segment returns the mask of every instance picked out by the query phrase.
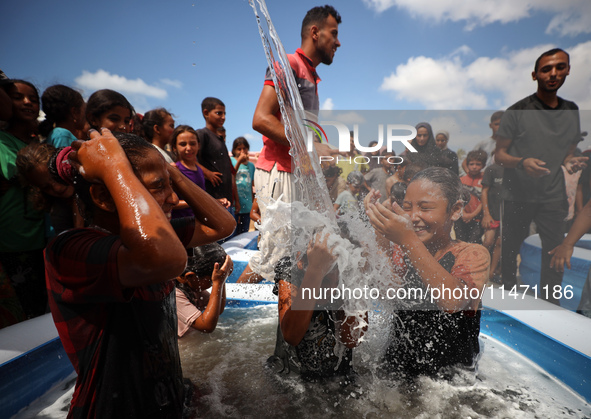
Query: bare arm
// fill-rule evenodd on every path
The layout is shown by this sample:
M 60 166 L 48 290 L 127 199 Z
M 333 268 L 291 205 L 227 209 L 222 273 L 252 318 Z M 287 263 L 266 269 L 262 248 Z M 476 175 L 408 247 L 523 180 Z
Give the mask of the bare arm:
M 280 108 L 274 87 L 269 85 L 264 85 L 253 116 L 253 129 L 279 144 L 287 146 L 290 146 L 289 142 L 286 136 L 284 126 L 277 116 L 280 111 Z
M 484 229 L 490 229 L 490 224 L 493 220 L 493 219 L 490 213 L 488 201 L 488 195 L 490 187 L 488 186 L 483 186 L 481 198 L 482 209 L 483 213 L 483 218 L 481 223 Z
M 293 346 L 298 345 L 307 331 L 317 302 L 314 298 L 302 298 L 302 289 L 305 288 L 312 290 L 320 288 L 324 278 L 332 266 L 335 258 L 328 248 L 326 243 L 328 236 L 327 234 L 323 240 L 320 234 L 315 237 L 313 245 L 308 249 L 308 264 L 300 288 L 283 280 L 279 280 L 279 320 L 282 333 L 286 342 Z M 298 310 L 292 310 L 292 305 L 297 305 Z M 314 292 L 310 294 L 313 296 Z
M 226 255 L 226 259 L 223 266 L 220 269 L 219 262 L 215 264 L 212 276 L 212 289 L 207 306 L 203 312 L 194 322 L 192 327 L 204 333 L 210 333 L 215 330 L 220 315 L 223 311 L 225 306 L 225 282 L 228 276 L 232 271 L 233 267 L 233 263 L 230 257 Z
M 578 214 L 567 235 L 561 244 L 549 252 L 549 254 L 553 255 L 549 266 L 559 272 L 564 272 L 564 265 L 566 265 L 569 270 L 571 267 L 570 262 L 574 249 L 574 247 L 578 240 L 591 229 L 591 199 L 583 208 L 579 215 Z
M 175 191 L 185 198 L 186 202 L 195 214 L 195 231 L 192 239 L 187 247 L 193 247 L 214 242 L 219 240 L 228 236 L 234 231 L 236 224 L 234 217 L 226 210 L 221 206 L 219 202 L 185 176 L 175 166 L 169 166 L 169 170 Z
M 497 143 L 495 153 L 495 162 L 505 168 L 513 169 L 514 168 L 518 168 L 521 162 L 524 171 L 531 177 L 541 177 L 550 174 L 550 170 L 545 167 L 546 162 L 536 158 L 524 156 L 522 157 L 512 156 L 508 154 L 508 148 L 511 146 L 512 140 L 502 137 L 497 137 Z
M 467 308 L 472 301 L 463 291 L 457 299 L 453 289 L 465 289 L 466 283 L 453 275 L 443 268 L 420 240 L 414 231 L 412 222 L 406 213 L 397 204 L 393 204 L 394 213 L 379 203 L 370 204 L 368 214 L 371 223 L 378 232 L 382 234 L 389 240 L 401 246 L 411 261 L 414 267 L 419 274 L 424 285 L 433 289 L 437 288 L 441 291 L 441 295 L 445 297 L 435 301 L 439 308 L 449 312 L 456 312 Z M 445 289 L 452 290 L 452 292 L 444 292 Z M 488 276 L 488 266 L 486 272 Z
M 118 252 L 118 268 L 120 281 L 123 287 L 137 287 L 169 280 L 183 272 L 187 259 L 185 249 L 160 206 L 135 174 L 124 152 L 116 138 L 106 129 L 102 129 L 102 135 L 95 131 L 91 132 L 89 142 L 75 141 L 72 146 L 75 150 L 70 156 L 70 160 L 79 166 L 78 171 L 88 180 L 100 184 L 92 187 L 99 191 L 103 184 L 108 191 L 116 208 L 120 225 L 120 236 L 122 244 Z M 167 178 L 165 187 L 170 188 Z

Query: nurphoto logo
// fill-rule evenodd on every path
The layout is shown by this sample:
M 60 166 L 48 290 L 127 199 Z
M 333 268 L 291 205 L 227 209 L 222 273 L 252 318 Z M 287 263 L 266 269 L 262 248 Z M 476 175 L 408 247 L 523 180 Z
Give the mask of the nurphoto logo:
M 358 124 L 353 124 L 352 130 L 344 123 L 337 121 L 320 121 L 320 124 L 309 119 L 304 119 L 305 122 L 304 126 L 308 128 L 307 133 L 307 148 L 308 152 L 312 152 L 315 138 L 321 142 L 328 144 L 328 140 L 324 126 L 331 126 L 337 129 L 338 135 L 338 148 L 340 152 L 350 153 L 352 145 L 361 153 L 371 153 L 380 150 L 385 142 L 388 153 L 393 151 L 393 142 L 400 142 L 411 152 L 417 152 L 410 142 L 416 137 L 417 133 L 416 128 L 410 125 L 398 124 L 378 124 L 377 131 L 377 143 L 372 146 L 364 146 L 359 143 L 359 128 Z M 402 157 L 398 156 L 357 156 L 354 163 L 360 164 L 369 163 L 370 158 L 377 158 L 379 163 L 380 159 L 387 158 L 391 164 L 398 164 L 402 163 Z M 329 156 L 320 156 L 320 162 L 327 161 L 333 161 L 335 157 Z M 336 157 L 338 159 L 342 161 L 343 158 Z

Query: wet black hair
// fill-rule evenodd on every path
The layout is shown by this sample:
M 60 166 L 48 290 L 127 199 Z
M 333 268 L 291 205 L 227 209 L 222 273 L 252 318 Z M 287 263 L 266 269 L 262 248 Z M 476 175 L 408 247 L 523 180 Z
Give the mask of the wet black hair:
M 138 174 L 138 166 L 146 156 L 147 152 L 151 150 L 157 151 L 154 146 L 143 138 L 134 134 L 128 133 L 114 132 L 112 133 L 121 145 L 137 177 Z M 78 173 L 74 175 L 73 182 L 77 199 L 82 205 L 84 218 L 86 222 L 90 222 L 92 218 L 93 214 L 94 203 L 90 194 L 90 188 L 91 184 Z
M 539 64 L 542 58 L 547 56 L 551 56 L 561 52 L 565 54 L 566 54 L 568 64 L 570 64 L 570 56 L 567 52 L 560 48 L 554 48 L 552 49 L 547 51 L 543 53 L 536 59 L 534 67 L 534 72 L 538 71 Z
M 149 141 L 152 142 L 154 135 L 154 126 L 159 124 L 159 126 L 163 125 L 165 120 L 167 116 L 172 116 L 172 114 L 162 107 L 146 112 L 142 120 L 142 124 L 145 138 Z
M 101 115 L 117 106 L 120 106 L 129 109 L 131 118 L 135 114 L 135 110 L 126 98 L 121 93 L 108 89 L 103 89 L 95 92 L 88 99 L 86 111 L 86 118 L 91 127 L 97 130 L 101 128 L 92 124 L 97 123 Z
M 419 172 L 412 178 L 411 183 L 420 180 L 427 180 L 438 186 L 443 195 L 447 201 L 447 211 L 449 213 L 454 205 L 460 200 L 462 200 L 462 191 L 463 185 L 459 176 L 449 169 L 440 167 L 430 167 Z
M 219 263 L 220 267 L 224 264 L 227 254 L 223 248 L 223 247 L 216 243 L 213 243 L 205 245 L 187 249 L 188 260 L 186 268 L 182 275 L 183 276 L 189 272 L 195 273 L 198 278 L 210 278 L 213 272 L 215 263 Z
M 40 123 L 39 128 L 39 133 L 44 136 L 47 137 L 52 129 L 54 124 L 66 121 L 70 115 L 71 108 L 80 109 L 84 104 L 84 100 L 81 94 L 77 91 L 65 85 L 58 84 L 49 87 L 44 91 L 41 98 L 43 111 L 45 114 L 45 120 Z
M 322 28 L 326 20 L 329 16 L 333 16 L 338 24 L 341 24 L 342 19 L 340 15 L 334 7 L 329 5 L 323 6 L 318 6 L 311 9 L 307 12 L 302 22 L 301 32 L 301 36 L 302 40 L 306 38 L 309 27 L 316 24 L 319 28 Z
M 250 145 L 246 138 L 242 137 L 239 137 L 235 139 L 232 146 L 232 155 L 234 155 L 234 152 L 236 148 L 242 145 L 244 145 L 249 151 L 250 149 Z
M 225 107 L 225 105 L 220 99 L 213 97 L 207 97 L 202 101 L 201 106 L 202 111 L 206 110 L 210 111 L 214 109 L 217 105 Z

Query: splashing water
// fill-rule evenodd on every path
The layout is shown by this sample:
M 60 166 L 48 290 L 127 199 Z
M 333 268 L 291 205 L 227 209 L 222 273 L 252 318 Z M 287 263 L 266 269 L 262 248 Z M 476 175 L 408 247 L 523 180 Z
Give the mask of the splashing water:
M 261 38 L 275 87 L 290 148 L 294 178 L 294 202 L 288 203 L 278 200 L 257 198 L 259 205 L 266 209 L 259 229 L 262 239 L 271 240 L 274 244 L 271 249 L 291 248 L 291 260 L 298 260 L 305 252 L 316 231 L 323 230 L 331 232 L 328 242 L 337 257 L 339 272 L 339 286 L 349 289 L 378 288 L 384 289 L 396 285 L 387 266 L 387 258 L 378 248 L 372 228 L 362 221 L 358 213 L 338 220 L 345 221 L 351 239 L 363 245 L 363 249 L 340 236 L 335 214 L 316 151 L 307 152 L 304 119 L 316 120 L 317 116 L 305 112 L 287 55 L 272 22 L 264 0 L 248 0 L 255 14 Z M 262 249 L 255 262 L 257 272 L 267 279 L 274 279 L 274 269 L 283 254 Z M 378 302 L 364 295 L 364 298 L 347 298 L 339 303 L 348 315 L 359 315 L 364 310 L 375 307 Z

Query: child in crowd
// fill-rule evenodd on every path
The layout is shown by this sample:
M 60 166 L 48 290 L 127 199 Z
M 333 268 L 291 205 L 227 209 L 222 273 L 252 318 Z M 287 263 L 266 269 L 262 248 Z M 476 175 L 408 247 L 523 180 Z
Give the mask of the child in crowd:
M 322 167 L 323 173 L 327 186 L 332 203 L 334 204 L 340 193 L 347 189 L 347 185 L 345 180 L 340 176 L 342 169 L 336 165 L 334 161 L 329 162 L 322 162 Z
M 170 165 L 150 143 L 132 134 L 116 133 L 117 138 L 106 128 L 99 133 L 91 129 L 89 141 L 73 143 L 68 161 L 74 166 L 76 192 L 84 202 L 85 211 L 91 220 L 89 228 L 71 230 L 56 237 L 45 249 L 47 286 L 51 311 L 62 343 L 77 373 L 76 387 L 71 402 L 69 417 L 139 417 L 143 418 L 182 417 L 185 393 L 178 349 L 174 278 L 184 271 L 187 260 L 186 249 L 216 241 L 231 234 L 235 226 L 234 220 L 213 198 Z M 195 218 L 170 219 L 172 209 L 178 200 L 177 193 L 182 195 L 195 213 Z
M 174 156 L 166 150 L 167 147 L 171 141 L 171 138 L 175 129 L 175 122 L 172 115 L 165 108 L 158 108 L 153 110 L 146 112 L 142 120 L 142 124 L 145 138 L 153 144 L 163 156 L 168 163 L 172 164 L 174 160 Z
M 364 156 L 368 157 L 370 159 L 368 165 L 368 172 L 369 172 L 374 169 L 379 168 L 380 168 L 380 163 L 376 157 L 380 156 L 382 151 L 383 150 L 379 149 L 377 150 L 372 152 L 368 152 L 364 153 Z M 371 141 L 368 145 L 369 147 L 373 147 L 377 145 L 377 141 Z
M 37 119 L 39 115 L 39 95 L 35 86 L 27 81 L 13 80 L 0 86 L 8 95 L 11 101 L 11 116 L 7 122 L 6 128 L 0 132 L 0 262 L 14 289 L 22 306 L 26 318 L 35 317 L 46 313 L 47 299 L 42 251 L 45 245 L 44 213 L 35 209 L 29 198 L 31 188 L 20 185 L 17 175 L 16 160 L 18 151 L 30 143 L 37 142 Z
M 236 210 L 240 211 L 239 202 L 234 198 L 237 197 L 236 186 L 233 177 L 233 168 L 225 142 L 218 135 L 218 128 L 223 127 L 226 116 L 225 104 L 220 100 L 212 97 L 207 97 L 202 102 L 202 113 L 206 123 L 206 127 L 196 131 L 200 146 L 198 154 L 198 163 L 203 171 L 205 178 L 206 191 L 212 196 L 217 199 L 225 198 L 230 204 L 228 210 L 234 215 Z
M 481 150 L 474 150 L 469 152 L 466 158 L 468 169 L 468 173 L 461 177 L 461 181 L 464 186 L 466 198 L 465 205 L 462 217 L 455 223 L 454 228 L 457 239 L 471 243 L 481 243 L 483 233 L 481 225 L 482 211 L 482 205 L 481 201 L 483 172 L 487 159 L 487 153 Z
M 366 162 L 367 158 L 358 153 L 354 143 L 354 135 L 353 131 L 350 131 L 350 149 L 345 156 L 340 156 L 337 160 L 336 164 L 341 170 L 341 177 L 345 180 L 347 180 L 349 174 L 354 171 L 358 171 L 362 173 L 365 173 L 369 171 L 369 166 Z
M 473 151 L 481 150 L 487 153 L 488 157 L 486 162 L 485 167 L 493 163 L 494 152 L 496 148 L 496 133 L 499 129 L 501 120 L 504 114 L 504 111 L 496 111 L 491 115 L 490 120 L 489 126 L 492 132 L 490 137 L 481 141 L 474 146 Z M 462 169 L 464 173 L 468 173 L 467 157 L 462 163 Z
M 199 144 L 196 131 L 191 127 L 187 125 L 180 125 L 173 131 L 170 141 L 170 146 L 177 160 L 173 165 L 177 167 L 183 174 L 202 189 L 205 190 L 205 181 L 203 172 L 197 163 L 197 154 L 199 150 Z M 189 216 L 193 216 L 193 212 L 182 198 L 174 209 L 172 214 L 173 218 L 179 218 Z
M 436 146 L 440 149 L 442 153 L 442 157 L 445 162 L 443 167 L 447 167 L 455 173 L 459 175 L 459 169 L 457 153 L 448 148 L 448 146 L 450 135 L 448 131 L 444 130 L 438 130 L 435 136 Z
M 482 226 L 484 230 L 483 244 L 492 254 L 491 267 L 489 279 L 491 280 L 495 279 L 496 272 L 499 267 L 501 252 L 500 221 L 501 212 L 503 185 L 502 187 L 504 169 L 499 164 L 493 163 L 485 168 L 482 180 L 482 193 L 481 197 L 483 217 L 482 218 Z M 499 280 L 494 282 L 501 282 Z
M 389 196 L 391 198 L 391 202 L 395 202 L 400 206 L 402 207 L 403 205 L 405 194 L 406 194 L 407 184 L 403 182 L 397 182 L 392 185 Z
M 409 163 L 409 160 L 402 157 L 401 158 L 400 164 L 397 165 L 395 170 L 392 175 L 386 181 L 386 191 L 390 192 L 394 184 L 399 182 L 408 183 L 403 180 L 405 176 L 405 172 L 407 167 Z
M 130 132 L 131 128 L 131 120 L 135 112 L 132 106 L 123 95 L 118 92 L 108 89 L 103 89 L 93 93 L 88 100 L 86 107 L 86 119 L 92 129 L 98 130 L 101 128 L 106 128 L 113 132 Z
M 349 381 L 352 370 L 352 349 L 357 346 L 365 329 L 353 332 L 359 321 L 356 316 L 346 317 L 342 310 L 330 310 L 322 307 L 327 301 L 316 299 L 312 296 L 322 295 L 322 289 L 336 287 L 338 283 L 338 268 L 334 266 L 336 258 L 327 244 L 328 234 L 317 233 L 311 241 L 306 254 L 297 263 L 297 268 L 292 270 L 290 258 L 286 257 L 280 261 L 275 271 L 276 292 L 278 296 L 279 322 L 275 352 L 267 362 L 272 368 L 288 373 L 292 370 L 299 373 L 304 380 L 315 381 L 335 376 Z M 312 291 L 309 299 L 302 293 L 303 287 Z
M 365 182 L 362 172 L 354 171 L 347 176 L 347 189 L 340 193 L 334 204 L 334 209 L 338 215 L 343 215 L 346 213 L 354 213 L 359 211 L 359 202 L 357 196 L 360 192 L 361 188 Z
M 402 209 L 397 203 L 383 205 L 378 202 L 379 193 L 375 191 L 370 192 L 364 202 L 371 224 L 377 232 L 376 239 L 386 252 L 392 243 L 398 245 L 404 254 L 404 287 L 423 291 L 416 294 L 415 300 L 400 301 L 402 310 L 397 311 L 384 361 L 384 371 L 398 378 L 410 378 L 420 375 L 435 375 L 441 368 L 458 364 L 472 366 L 479 352 L 478 338 L 480 327 L 480 293 L 487 282 L 490 263 L 489 253 L 483 246 L 452 240 L 450 235 L 453 224 L 460 218 L 463 205 L 461 198 L 462 184 L 458 176 L 447 168 L 431 167 L 416 174 L 408 186 Z M 480 292 L 471 293 L 472 288 Z
M 70 148 L 56 148 L 47 143 L 31 143 L 18 152 L 16 164 L 22 184 L 33 186 L 32 203 L 36 209 L 49 212 L 49 218 L 46 222 L 47 237 L 52 237 L 74 227 L 83 227 L 84 222 L 74 199 L 74 187 L 61 179 L 56 171 L 56 161 L 60 158 L 65 159 Z
M 182 337 L 191 327 L 205 333 L 210 333 L 215 330 L 220 315 L 224 310 L 226 299 L 225 281 L 232 271 L 234 263 L 219 244 L 213 243 L 188 250 L 189 256 L 188 265 L 183 274 L 176 279 L 176 300 L 178 320 L 178 338 Z M 206 290 L 211 288 L 211 294 Z
M 392 151 L 390 152 L 385 152 L 381 157 L 379 167 L 370 170 L 365 176 L 365 181 L 369 188 L 372 188 L 380 191 L 383 200 L 387 199 L 388 195 L 386 187 L 386 180 L 391 177 L 392 173 L 396 171 L 396 163 L 401 159 L 396 159 L 396 153 Z
M 86 109 L 86 105 L 80 93 L 70 87 L 62 85 L 56 85 L 48 87 L 44 92 L 41 99 L 45 120 L 40 123 L 39 128 L 39 133 L 46 138 L 44 142 L 57 148 L 68 146 L 79 138 L 83 138 L 86 121 L 85 113 Z
M 254 176 L 255 168 L 254 164 L 249 161 L 249 153 L 250 147 L 248 141 L 243 137 L 239 137 L 234 140 L 232 148 L 232 154 L 231 161 L 234 167 L 236 173 L 235 177 L 236 187 L 240 204 L 240 208 L 235 217 L 237 222 L 237 227 L 235 235 L 248 232 L 250 225 L 250 212 L 252 207 L 254 196 Z

